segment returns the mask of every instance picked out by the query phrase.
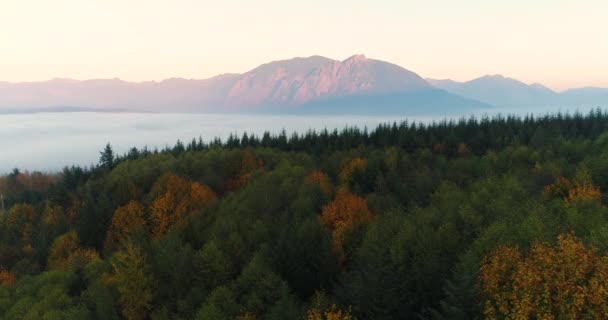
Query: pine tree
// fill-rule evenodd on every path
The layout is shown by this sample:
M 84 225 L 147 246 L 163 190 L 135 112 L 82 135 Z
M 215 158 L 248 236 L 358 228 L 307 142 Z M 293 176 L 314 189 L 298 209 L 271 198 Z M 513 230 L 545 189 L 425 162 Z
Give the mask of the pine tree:
M 113 168 L 115 159 L 114 152 L 110 144 L 108 143 L 102 152 L 100 152 L 100 166 L 106 168 L 110 169 Z

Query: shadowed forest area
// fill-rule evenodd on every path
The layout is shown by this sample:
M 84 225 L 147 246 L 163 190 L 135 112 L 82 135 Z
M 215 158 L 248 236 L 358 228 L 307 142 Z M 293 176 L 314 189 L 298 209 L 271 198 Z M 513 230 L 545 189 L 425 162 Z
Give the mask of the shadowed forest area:
M 134 149 L 123 155 L 116 155 L 109 144 L 101 153 L 99 164 L 91 168 L 71 167 L 52 174 L 16 170 L 0 179 L 0 319 L 248 319 L 350 320 L 355 319 L 600 319 L 608 318 L 608 200 L 603 192 L 608 189 L 608 113 L 598 109 L 586 114 L 550 114 L 543 116 L 497 116 L 422 124 L 405 122 L 381 125 L 373 129 L 349 128 L 337 131 L 232 136 L 225 141 L 196 139 L 162 150 Z

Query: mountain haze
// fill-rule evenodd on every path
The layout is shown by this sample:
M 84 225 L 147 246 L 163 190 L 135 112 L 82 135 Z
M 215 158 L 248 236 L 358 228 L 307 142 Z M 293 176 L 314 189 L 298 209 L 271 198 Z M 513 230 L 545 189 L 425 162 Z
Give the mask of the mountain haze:
M 0 83 L 0 111 L 56 110 L 70 108 L 101 110 L 118 110 L 164 112 L 259 112 L 263 111 L 284 112 L 349 112 L 348 104 L 356 103 L 360 112 L 378 112 L 403 113 L 415 111 L 431 112 L 449 107 L 463 109 L 488 107 L 484 104 L 439 90 L 415 73 L 393 64 L 359 55 L 355 55 L 343 61 L 316 56 L 269 62 L 243 74 L 227 74 L 203 80 L 194 80 L 175 78 L 162 81 L 133 83 L 115 79 L 106 79 L 79 81 L 68 79 L 55 79 L 43 82 L 11 83 Z
M 541 106 L 576 107 L 592 107 L 599 106 L 608 107 L 608 89 L 604 88 L 595 88 L 591 87 L 570 89 L 562 92 L 557 92 L 537 83 L 531 84 L 527 84 L 518 80 L 498 75 L 488 75 L 466 82 L 459 82 L 447 79 L 445 80 L 425 79 L 435 87 L 463 97 L 476 100 L 498 107 L 536 107 Z
M 270 112 L 274 113 L 399 114 L 425 114 L 473 112 L 491 107 L 529 107 L 548 106 L 571 107 L 608 106 L 608 89 L 598 88 L 582 88 L 556 92 L 540 84 L 529 84 L 501 75 L 488 75 L 465 82 L 446 80 L 424 79 L 416 73 L 391 63 L 368 58 L 363 55 L 354 55 L 342 61 L 316 56 L 268 62 L 242 74 L 225 74 L 203 80 L 174 78 L 161 81 L 129 82 L 118 79 L 97 79 L 81 81 L 69 79 L 54 79 L 49 81 L 16 83 L 0 82 L 0 113 L 15 113 L 49 111 L 124 111 L 147 112 L 230 112 L 247 113 Z
M 539 84 L 535 84 L 529 85 L 517 80 L 499 75 L 487 75 L 482 77 L 465 82 L 458 82 L 451 80 L 441 80 L 427 79 L 430 83 L 436 87 L 461 96 L 480 101 L 496 106 L 534 106 L 559 103 L 559 94 Z

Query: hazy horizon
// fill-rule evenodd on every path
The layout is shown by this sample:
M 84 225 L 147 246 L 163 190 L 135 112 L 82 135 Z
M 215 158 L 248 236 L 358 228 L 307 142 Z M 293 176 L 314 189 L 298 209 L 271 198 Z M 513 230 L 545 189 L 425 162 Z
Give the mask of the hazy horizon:
M 318 0 L 297 3 L 273 0 L 247 1 L 203 1 L 181 0 L 172 1 L 60 0 L 51 2 L 31 0 L 5 0 L 0 5 L 0 36 L 3 40 L 3 49 L 0 55 L 0 81 L 18 82 L 47 80 L 55 78 L 94 79 L 119 78 L 128 81 L 155 81 L 175 77 L 203 79 L 224 73 L 241 73 L 269 61 L 301 56 L 321 55 L 341 60 L 355 53 L 362 53 L 374 58 L 392 62 L 430 78 L 465 81 L 487 74 L 500 74 L 529 83 L 541 83 L 555 90 L 588 86 L 608 87 L 608 43 L 602 41 L 603 31 L 608 29 L 608 3 L 599 0 L 567 1 L 523 1 L 495 2 L 468 0 L 456 2 L 443 0 L 421 2 L 385 0 L 373 2 L 339 0 L 329 3 Z
M 110 80 L 117 80 L 131 83 L 140 84 L 153 82 L 154 83 L 160 83 L 164 81 L 175 79 L 196 80 L 206 80 L 226 75 L 237 74 L 242 74 L 252 70 L 245 70 L 242 72 L 226 72 L 220 73 L 203 78 L 190 78 L 178 76 L 178 75 L 166 78 L 156 79 L 129 80 L 118 77 L 107 78 L 97 77 L 85 78 L 63 77 L 53 77 L 44 79 L 34 80 L 18 81 L 0 80 L 0 82 L 13 84 L 28 83 L 35 83 L 61 80 L 74 81 Z M 497 74 L 487 73 L 478 75 L 468 79 L 459 80 L 451 78 L 439 77 L 438 78 L 428 77 L 423 74 L 418 73 L 423 79 L 444 80 L 450 80 L 463 83 L 490 76 L 501 76 L 523 82 L 530 85 L 540 84 L 558 93 L 572 89 L 587 88 L 608 88 L 608 84 L 605 86 L 583 85 L 572 87 L 565 87 L 558 89 L 551 87 L 543 82 L 526 82 L 513 77 L 508 74 Z M 374 60 L 376 58 L 368 56 L 363 53 L 357 53 L 341 59 L 337 59 L 332 57 L 327 57 L 315 54 L 310 56 L 297 56 L 286 58 L 281 58 L 267 61 L 253 68 L 252 69 L 271 62 L 284 61 L 295 59 L 309 58 L 319 56 L 337 61 L 341 61 L 354 55 L 363 55 Z M 386 62 L 392 63 L 390 60 Z M 415 72 L 417 70 L 409 70 Z
M 0 150 L 10 150 L 12 152 L 3 154 L 0 163 L 0 176 L 9 172 L 14 168 L 30 171 L 55 172 L 72 165 L 87 166 L 98 163 L 99 153 L 108 142 L 112 145 L 117 154 L 123 154 L 133 147 L 141 148 L 145 146 L 152 150 L 174 145 L 178 139 L 185 143 L 200 136 L 207 143 L 217 137 L 224 140 L 232 133 L 240 137 L 244 132 L 260 136 L 266 131 L 277 134 L 285 130 L 289 136 L 294 133 L 302 134 L 309 130 L 338 129 L 353 127 L 373 129 L 377 124 L 398 122 L 402 121 L 427 123 L 444 120 L 468 118 L 474 114 L 476 118 L 501 114 L 525 115 L 530 114 L 540 115 L 559 112 L 588 112 L 592 108 L 576 109 L 565 109 L 554 107 L 539 107 L 537 108 L 519 108 L 495 110 L 478 110 L 472 114 L 464 112 L 450 114 L 406 115 L 297 115 L 207 114 L 159 113 L 114 113 L 84 112 L 17 114 L 0 114 L 0 122 L 6 123 L 0 129 Z
M 207 143 L 217 137 L 224 140 L 231 134 L 236 134 L 240 137 L 244 132 L 261 136 L 266 130 L 276 135 L 284 129 L 289 135 L 293 132 L 304 133 L 309 129 L 320 130 L 326 128 L 330 130 L 355 126 L 372 128 L 381 123 L 405 119 L 405 117 L 383 116 L 317 116 L 267 115 L 203 114 L 191 114 L 117 113 L 78 112 L 80 113 L 43 113 L 15 115 L 0 115 L 0 122 L 7 124 L 0 127 L 0 150 L 11 150 L 10 153 L 3 154 L 0 163 L 0 176 L 7 173 L 14 168 L 31 171 L 54 172 L 71 165 L 86 166 L 98 163 L 99 153 L 108 142 L 112 145 L 116 153 L 122 155 L 133 147 L 142 148 L 146 146 L 151 150 L 175 145 L 178 139 L 185 143 L 190 142 L 192 138 L 200 137 Z M 408 118 L 415 120 L 426 121 L 434 118 L 421 116 Z

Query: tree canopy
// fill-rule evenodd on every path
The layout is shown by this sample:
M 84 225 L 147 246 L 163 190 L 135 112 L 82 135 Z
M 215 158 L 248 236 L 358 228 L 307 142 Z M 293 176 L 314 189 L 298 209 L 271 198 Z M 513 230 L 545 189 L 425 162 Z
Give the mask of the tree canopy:
M 604 319 L 607 314 L 608 251 L 608 113 L 596 109 L 588 114 L 551 114 L 543 116 L 501 116 L 451 120 L 425 124 L 409 122 L 383 124 L 371 130 L 353 127 L 331 131 L 230 136 L 226 141 L 197 139 L 160 150 L 131 148 L 125 155 L 116 155 L 109 144 L 102 150 L 99 163 L 89 168 L 67 167 L 57 174 L 16 170 L 0 179 L 0 189 L 5 205 L 0 215 L 0 319 L 335 319 Z

